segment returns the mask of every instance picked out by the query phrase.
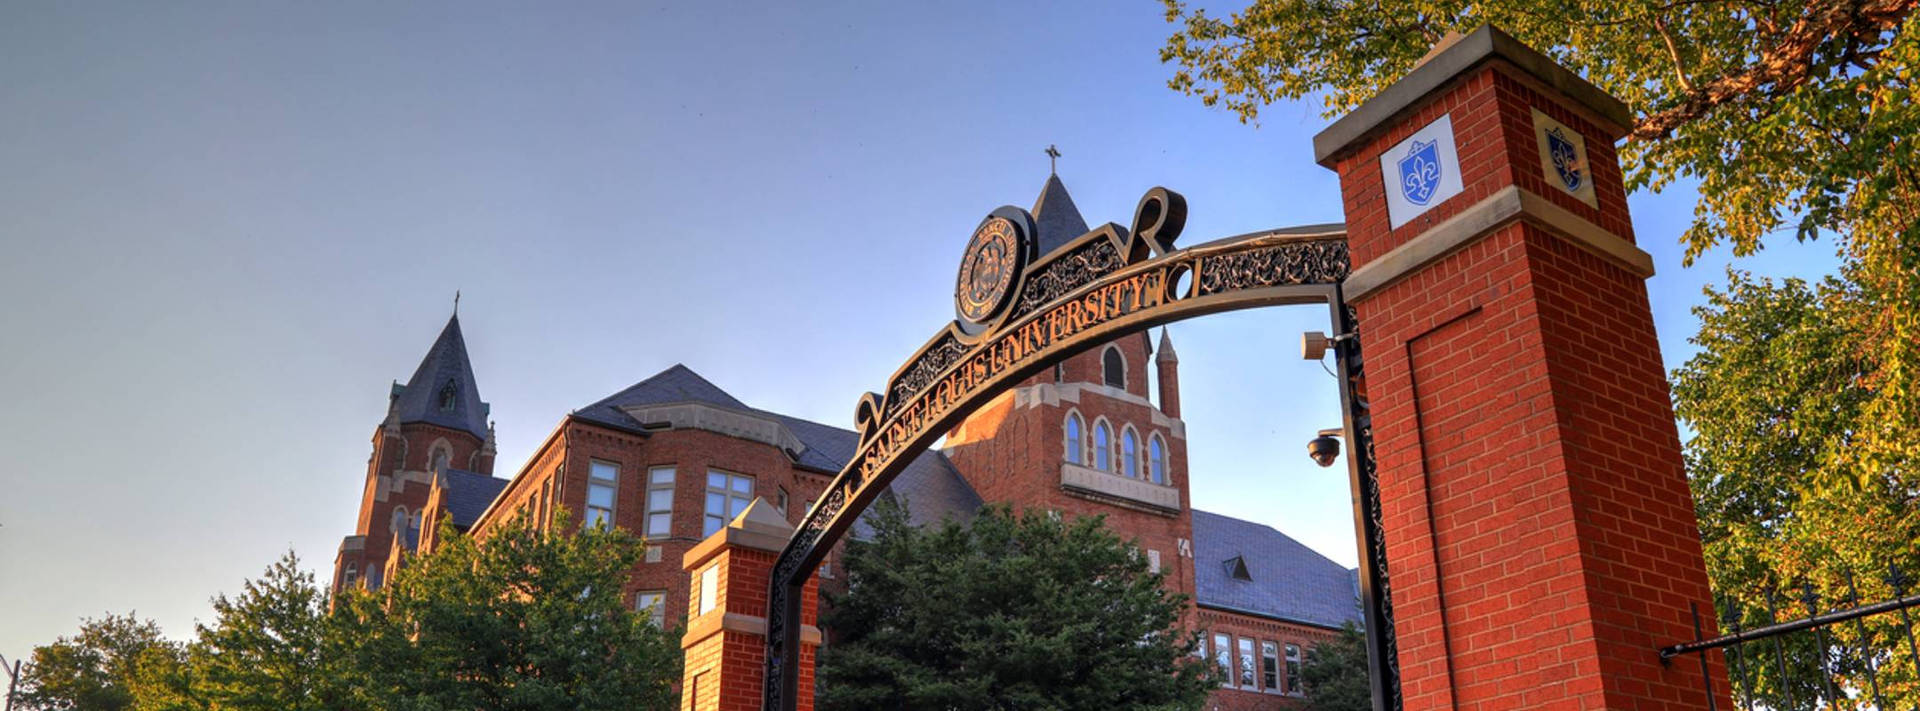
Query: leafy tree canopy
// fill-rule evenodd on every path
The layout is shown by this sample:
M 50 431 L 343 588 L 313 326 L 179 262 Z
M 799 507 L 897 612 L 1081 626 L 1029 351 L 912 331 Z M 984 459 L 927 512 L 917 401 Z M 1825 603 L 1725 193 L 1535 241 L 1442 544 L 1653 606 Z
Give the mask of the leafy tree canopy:
M 1349 621 L 1334 639 L 1310 647 L 1302 664 L 1301 677 L 1307 696 L 1307 711 L 1372 711 L 1372 699 L 1364 632 Z
M 1920 76 L 1920 39 L 1913 10 L 1920 0 L 1701 1 L 1565 2 L 1557 0 L 1410 0 L 1385 3 L 1338 0 L 1253 0 L 1251 6 L 1223 17 L 1166 0 L 1166 18 L 1177 27 L 1160 54 L 1175 70 L 1170 87 L 1254 121 L 1263 107 L 1275 101 L 1319 98 L 1328 116 L 1348 111 L 1402 76 L 1444 36 L 1492 23 L 1539 49 L 1627 103 L 1637 115 L 1621 154 L 1629 189 L 1662 189 L 1681 177 L 1699 181 L 1695 220 L 1682 237 L 1688 262 L 1720 243 L 1745 256 L 1784 230 L 1806 239 L 1822 233 L 1837 234 L 1857 296 L 1855 348 L 1872 357 L 1861 384 L 1872 393 L 1860 406 L 1873 425 L 1853 431 L 1854 457 L 1861 467 L 1884 470 L 1920 457 L 1920 347 L 1920 139 L 1920 107 L 1914 82 Z
M 1920 489 L 1910 467 L 1882 467 L 1855 455 L 1864 433 L 1877 429 L 1869 377 L 1875 358 L 1862 350 L 1861 320 L 1850 315 L 1866 306 L 1861 287 L 1839 276 L 1811 284 L 1793 278 L 1780 283 L 1733 272 L 1725 290 L 1709 290 L 1707 304 L 1694 310 L 1702 325 L 1692 341 L 1701 350 L 1673 373 L 1676 413 L 1693 431 L 1685 450 L 1710 577 L 1719 596 L 1723 625 L 1750 628 L 1851 604 L 1893 597 L 1888 566 L 1898 566 L 1914 576 L 1920 563 Z M 1783 681 L 1776 665 L 1748 662 L 1737 676 L 1769 707 L 1796 707 L 1796 699 L 1811 699 L 1820 687 L 1818 649 L 1811 634 L 1786 639 L 1792 662 Z M 1841 673 L 1855 689 L 1877 685 L 1892 698 L 1920 699 L 1911 655 L 1895 654 L 1881 663 L 1872 681 L 1858 665 L 1841 667 Z M 1855 649 L 1892 649 L 1905 643 L 1898 615 L 1829 628 L 1828 633 Z M 1908 582 L 1904 591 L 1910 595 L 1920 583 Z
M 884 708 L 1109 710 L 1114 709 L 1198 709 L 1212 687 L 1203 661 L 1189 655 L 1195 640 L 1176 625 L 1186 598 L 1165 588 L 1163 575 L 1151 573 L 1137 550 L 1106 529 L 1099 517 L 1060 522 L 1033 510 L 1019 516 L 1003 507 L 985 509 L 969 525 L 950 521 L 922 529 L 911 526 L 902 507 L 883 503 L 870 510 L 873 538 L 848 549 L 848 592 L 830 599 L 827 623 L 835 634 L 822 659 L 819 707 L 825 711 Z
M 169 659 L 179 659 L 184 653 L 179 645 L 164 639 L 157 624 L 128 615 L 84 620 L 78 633 L 34 649 L 30 660 L 24 667 L 16 707 L 30 711 L 76 709 L 115 711 L 132 708 L 136 673 L 140 660 L 151 653 Z
M 413 560 L 380 591 L 351 593 L 340 600 L 337 644 L 350 662 L 355 708 L 417 711 L 627 709 L 666 710 L 677 705 L 670 687 L 680 678 L 678 637 L 630 610 L 622 592 L 627 573 L 641 554 L 639 540 L 624 531 L 593 527 L 575 534 L 564 513 L 545 531 L 521 518 L 489 533 L 484 542 L 456 533 L 443 521 L 437 551 Z

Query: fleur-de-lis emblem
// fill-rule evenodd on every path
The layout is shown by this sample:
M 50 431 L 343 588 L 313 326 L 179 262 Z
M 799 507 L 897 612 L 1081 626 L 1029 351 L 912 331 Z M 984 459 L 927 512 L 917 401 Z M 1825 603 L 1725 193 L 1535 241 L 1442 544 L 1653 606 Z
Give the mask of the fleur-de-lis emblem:
M 1438 156 L 1437 141 L 1415 141 L 1406 156 L 1399 161 L 1400 185 L 1403 196 L 1412 204 L 1426 206 L 1437 191 L 1442 177 L 1441 165 Z
M 1586 181 L 1584 166 L 1579 158 L 1576 145 L 1563 132 L 1559 127 L 1546 129 L 1546 136 L 1551 162 L 1565 188 L 1570 191 L 1578 191 Z

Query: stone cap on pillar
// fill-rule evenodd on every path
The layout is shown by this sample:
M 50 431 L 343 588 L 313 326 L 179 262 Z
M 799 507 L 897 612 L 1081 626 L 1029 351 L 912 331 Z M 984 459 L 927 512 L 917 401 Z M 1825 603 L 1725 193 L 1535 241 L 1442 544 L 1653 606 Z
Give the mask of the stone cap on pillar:
M 1574 107 L 1615 140 L 1625 135 L 1634 123 L 1629 106 L 1558 63 L 1492 25 L 1484 25 L 1470 34 L 1448 36 L 1422 59 L 1411 72 L 1316 135 L 1313 140 L 1316 163 L 1329 167 L 1391 124 L 1395 117 L 1417 106 L 1446 83 L 1490 61 L 1501 60 L 1568 97 Z
M 683 558 L 684 569 L 692 571 L 725 547 L 739 547 L 776 553 L 783 551 L 795 528 L 764 498 L 756 497 L 739 515 L 724 527 L 689 550 Z

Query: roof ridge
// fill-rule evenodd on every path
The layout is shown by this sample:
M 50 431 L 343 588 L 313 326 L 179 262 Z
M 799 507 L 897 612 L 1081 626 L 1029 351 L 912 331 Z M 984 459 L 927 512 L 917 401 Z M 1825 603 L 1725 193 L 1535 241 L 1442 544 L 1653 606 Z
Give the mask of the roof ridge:
M 745 407 L 745 403 L 728 391 L 682 363 L 676 362 L 675 364 L 583 407 L 577 410 L 585 410 L 604 405 L 670 374 L 682 371 Z

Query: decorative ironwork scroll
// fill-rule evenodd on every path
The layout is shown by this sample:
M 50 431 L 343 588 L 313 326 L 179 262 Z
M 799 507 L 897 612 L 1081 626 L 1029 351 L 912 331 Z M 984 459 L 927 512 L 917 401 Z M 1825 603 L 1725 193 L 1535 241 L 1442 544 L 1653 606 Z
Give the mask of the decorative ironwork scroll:
M 956 287 L 956 319 L 936 334 L 890 378 L 883 395 L 868 393 L 855 405 L 860 444 L 797 529 L 774 566 L 768 614 L 764 709 L 790 711 L 797 701 L 800 595 L 807 578 L 860 514 L 915 457 L 981 405 L 1021 380 L 1099 344 L 1158 325 L 1208 313 L 1285 304 L 1335 303 L 1338 315 L 1338 286 L 1350 271 L 1344 232 L 1266 233 L 1227 239 L 1176 252 L 1172 245 L 1185 225 L 1185 200 L 1176 193 L 1157 187 L 1142 197 L 1130 230 L 1108 223 L 1044 255 L 1036 254 L 1031 217 L 1017 208 L 996 209 L 974 233 Z M 1372 491 L 1365 527 L 1377 531 L 1378 494 Z M 1372 485 L 1371 442 L 1362 451 L 1356 438 L 1355 454 L 1368 453 L 1364 477 Z M 1384 593 L 1384 562 L 1371 577 Z M 1384 624 L 1390 635 L 1390 622 L 1369 617 L 1370 631 Z M 1363 545 L 1374 545 L 1378 535 L 1365 535 Z M 1000 271 L 1024 263 L 1014 274 Z
M 1381 711 L 1401 711 L 1402 703 L 1396 632 L 1393 619 L 1382 509 L 1370 408 L 1365 385 L 1365 362 L 1362 354 L 1357 311 L 1337 293 L 1331 306 L 1338 329 L 1344 338 L 1336 344 L 1336 360 L 1339 370 L 1345 430 L 1350 441 L 1349 470 L 1355 509 L 1355 531 L 1363 561 L 1360 570 L 1364 622 L 1368 633 L 1368 658 L 1374 708 Z

